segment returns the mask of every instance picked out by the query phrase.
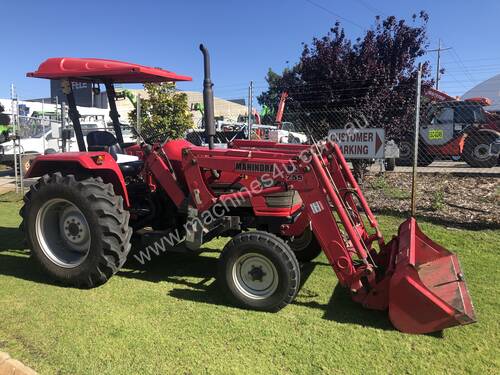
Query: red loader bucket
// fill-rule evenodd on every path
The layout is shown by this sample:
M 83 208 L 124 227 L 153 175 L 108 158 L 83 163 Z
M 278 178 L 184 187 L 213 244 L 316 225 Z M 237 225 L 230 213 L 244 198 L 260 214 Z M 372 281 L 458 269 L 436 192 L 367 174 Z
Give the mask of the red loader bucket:
M 437 331 L 453 326 L 467 324 L 475 322 L 475 314 L 471 299 L 466 286 L 457 256 L 434 242 L 421 232 L 413 217 L 401 224 L 399 230 L 397 255 L 395 261 L 395 271 L 390 281 L 389 296 L 389 317 L 394 326 L 402 332 L 421 334 Z

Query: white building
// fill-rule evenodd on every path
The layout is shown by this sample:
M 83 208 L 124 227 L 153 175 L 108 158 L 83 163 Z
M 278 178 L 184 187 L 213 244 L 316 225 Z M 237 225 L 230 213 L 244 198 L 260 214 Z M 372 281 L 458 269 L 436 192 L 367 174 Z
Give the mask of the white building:
M 500 73 L 482 82 L 466 92 L 461 98 L 462 100 L 477 97 L 483 97 L 488 98 L 492 101 L 492 105 L 484 108 L 488 111 L 495 112 L 500 112 Z
M 225 120 L 237 121 L 239 115 L 247 116 L 247 107 L 244 105 L 220 98 L 214 97 L 214 116 L 223 116 Z M 187 95 L 188 106 L 191 110 L 193 117 L 194 124 L 200 127 L 202 118 L 200 111 L 194 110 L 195 104 L 203 104 L 203 96 L 202 92 L 186 91 L 179 91 Z M 132 111 L 133 107 L 129 100 L 119 100 L 117 103 L 117 108 L 122 122 L 128 123 L 128 113 Z M 140 94 L 141 98 L 148 97 L 145 91 L 141 89 L 130 89 L 135 95 Z

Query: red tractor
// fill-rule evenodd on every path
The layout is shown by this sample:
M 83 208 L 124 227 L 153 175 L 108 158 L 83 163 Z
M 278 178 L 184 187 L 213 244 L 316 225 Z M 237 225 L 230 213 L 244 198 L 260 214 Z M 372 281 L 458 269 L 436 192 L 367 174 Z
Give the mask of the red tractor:
M 34 258 L 50 276 L 72 286 L 90 288 L 103 284 L 124 265 L 131 248 L 130 239 L 134 232 L 149 242 L 179 239 L 185 251 L 196 252 L 206 242 L 218 236 L 232 236 L 220 255 L 218 281 L 229 298 L 242 307 L 266 311 L 278 311 L 293 300 L 300 286 L 300 262 L 309 261 L 323 251 L 342 285 L 346 287 L 354 300 L 371 309 L 387 310 L 395 327 L 404 332 L 423 333 L 474 322 L 475 314 L 457 257 L 425 236 L 412 217 L 401 224 L 398 236 L 386 242 L 373 215 L 338 146 L 332 143 L 308 145 L 279 144 L 274 142 L 238 140 L 222 150 L 214 148 L 213 96 L 208 51 L 201 45 L 205 63 L 204 102 L 208 147 L 194 146 L 185 140 L 150 141 L 146 137 L 141 144 L 123 144 L 113 83 L 184 81 L 191 79 L 165 70 L 109 60 L 62 58 L 47 59 L 30 77 L 61 79 L 81 152 L 44 155 L 35 159 L 26 177 L 40 177 L 27 194 L 21 212 L 23 228 Z M 115 135 L 108 132 L 88 133 L 86 142 L 82 135 L 71 82 L 87 82 L 106 86 Z

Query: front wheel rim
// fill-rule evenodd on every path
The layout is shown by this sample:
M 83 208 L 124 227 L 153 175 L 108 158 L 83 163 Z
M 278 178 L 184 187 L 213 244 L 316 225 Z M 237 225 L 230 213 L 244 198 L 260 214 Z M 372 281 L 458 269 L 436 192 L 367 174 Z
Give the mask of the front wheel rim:
M 277 269 L 270 259 L 259 253 L 246 253 L 238 258 L 234 264 L 232 270 L 232 277 L 235 285 L 239 292 L 248 298 L 259 300 L 267 298 L 273 295 L 278 288 L 279 280 Z
M 411 156 L 412 150 L 411 152 L 411 147 L 410 143 L 406 142 L 401 142 L 400 146 L 399 144 L 400 156 L 398 156 L 402 159 L 409 159 Z
M 91 238 L 91 234 L 90 227 L 85 216 L 79 208 L 73 203 L 65 199 L 57 198 L 49 200 L 43 204 L 37 213 L 35 223 L 35 227 L 36 239 L 41 249 L 45 255 L 50 261 L 59 266 L 65 268 L 75 268 L 84 262 L 90 252 Z

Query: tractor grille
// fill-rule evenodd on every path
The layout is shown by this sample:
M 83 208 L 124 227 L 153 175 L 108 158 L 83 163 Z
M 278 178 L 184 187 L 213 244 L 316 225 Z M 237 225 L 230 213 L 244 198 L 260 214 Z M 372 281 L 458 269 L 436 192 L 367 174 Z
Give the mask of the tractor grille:
M 210 188 L 215 195 L 218 196 L 225 194 L 235 193 L 239 191 L 242 187 L 242 185 L 238 184 L 215 184 L 210 186 Z M 251 207 L 250 201 L 247 199 L 245 200 L 240 202 L 239 207 Z
M 291 207 L 302 202 L 299 194 L 294 190 L 290 190 L 290 191 L 275 193 L 265 196 L 266 203 L 269 207 L 280 208 L 284 208 Z
M 270 194 L 265 196 L 266 205 L 271 208 L 286 208 L 291 207 L 302 202 L 299 194 L 294 190 L 289 191 Z M 211 189 L 216 196 L 219 196 L 223 194 L 235 193 L 241 189 L 242 185 L 236 184 L 233 185 L 221 184 L 214 185 L 216 184 L 210 186 Z M 251 205 L 249 200 L 245 200 L 239 207 L 250 207 Z

